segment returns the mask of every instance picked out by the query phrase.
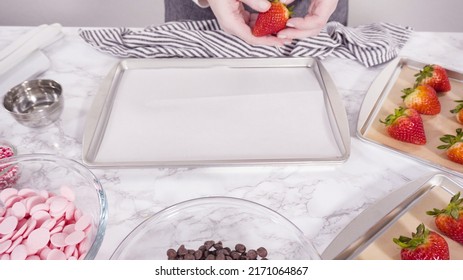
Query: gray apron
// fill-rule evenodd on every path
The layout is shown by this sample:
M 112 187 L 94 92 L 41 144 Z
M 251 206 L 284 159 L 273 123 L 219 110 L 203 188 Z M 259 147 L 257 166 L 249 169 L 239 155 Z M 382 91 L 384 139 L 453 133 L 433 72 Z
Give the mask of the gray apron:
M 210 19 L 215 19 L 214 15 L 211 9 L 209 8 L 204 9 L 199 7 L 191 0 L 165 0 L 165 22 L 172 21 L 197 20 Z M 329 21 L 336 21 L 341 23 L 345 25 L 347 24 L 348 8 L 348 0 L 339 0 L 338 5 L 335 11 L 331 16 Z M 292 5 L 296 4 L 293 12 L 294 16 L 303 17 L 307 13 L 310 0 L 296 0 Z

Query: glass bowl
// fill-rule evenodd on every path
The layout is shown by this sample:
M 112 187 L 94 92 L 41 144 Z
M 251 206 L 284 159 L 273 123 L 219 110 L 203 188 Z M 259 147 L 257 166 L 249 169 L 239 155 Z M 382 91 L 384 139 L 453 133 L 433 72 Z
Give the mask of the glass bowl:
M 94 259 L 101 245 L 105 232 L 107 217 L 107 201 L 105 193 L 99 181 L 90 170 L 76 161 L 49 154 L 30 154 L 10 157 L 0 160 L 0 180 L 9 181 L 9 186 L 0 191 L 0 259 L 27 257 L 26 259 L 55 259 L 63 259 L 63 254 L 55 250 L 66 251 L 66 259 Z M 12 251 L 13 245 L 21 248 Z M 47 229 L 48 233 L 44 233 L 43 229 Z M 10 249 L 6 248 L 11 243 Z M 8 216 L 9 222 L 5 222 Z
M 173 205 L 155 214 L 136 227 L 121 243 L 112 255 L 110 259 L 138 260 L 142 259 L 155 260 L 167 260 L 169 248 L 179 252 L 181 247 L 190 250 L 197 250 L 208 241 L 213 241 L 233 250 L 238 243 L 246 246 L 246 251 L 255 250 L 262 247 L 266 249 L 267 253 L 266 259 L 273 260 L 281 260 L 285 259 L 294 260 L 321 259 L 319 255 L 304 235 L 302 231 L 290 221 L 278 213 L 262 205 L 242 199 L 229 197 L 204 197 L 190 200 Z

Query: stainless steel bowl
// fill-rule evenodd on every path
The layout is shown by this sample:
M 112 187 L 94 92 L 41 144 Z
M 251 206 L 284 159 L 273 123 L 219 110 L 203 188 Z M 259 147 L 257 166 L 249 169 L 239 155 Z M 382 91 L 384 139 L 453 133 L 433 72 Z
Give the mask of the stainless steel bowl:
M 40 127 L 48 125 L 57 120 L 63 111 L 64 100 L 62 94 L 62 88 L 60 84 L 52 80 L 47 80 L 34 80 L 26 81 L 16 86 L 6 93 L 3 102 L 4 106 L 19 123 L 29 127 Z

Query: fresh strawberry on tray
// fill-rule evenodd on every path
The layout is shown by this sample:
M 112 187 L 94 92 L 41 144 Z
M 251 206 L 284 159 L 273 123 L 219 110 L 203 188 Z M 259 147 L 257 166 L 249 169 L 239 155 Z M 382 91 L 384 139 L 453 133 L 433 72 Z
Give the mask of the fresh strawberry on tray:
M 444 174 L 431 174 L 409 183 L 388 195 L 362 212 L 349 224 L 335 238 L 322 254 L 322 259 L 392 260 L 463 260 L 463 201 L 461 194 L 463 194 L 463 188 L 461 184 Z
M 388 65 L 378 76 L 370 87 L 366 95 L 360 111 L 357 132 L 359 138 L 368 142 L 407 156 L 455 175 L 463 177 L 463 147 L 463 134 L 457 132 L 462 130 L 463 110 L 463 73 L 458 72 L 447 68 L 434 62 L 420 62 L 404 58 L 397 58 Z

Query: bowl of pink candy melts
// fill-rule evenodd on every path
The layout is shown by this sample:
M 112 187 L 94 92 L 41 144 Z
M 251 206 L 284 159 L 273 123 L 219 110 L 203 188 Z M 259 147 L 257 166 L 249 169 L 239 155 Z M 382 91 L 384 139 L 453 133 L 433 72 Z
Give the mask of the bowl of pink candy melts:
M 15 179 L 9 181 L 7 186 L 0 190 L 0 260 L 90 260 L 95 258 L 103 240 L 105 232 L 107 217 L 107 201 L 105 193 L 99 181 L 91 171 L 76 161 L 53 155 L 43 154 L 31 154 L 6 157 L 0 160 L 0 177 L 15 170 Z

